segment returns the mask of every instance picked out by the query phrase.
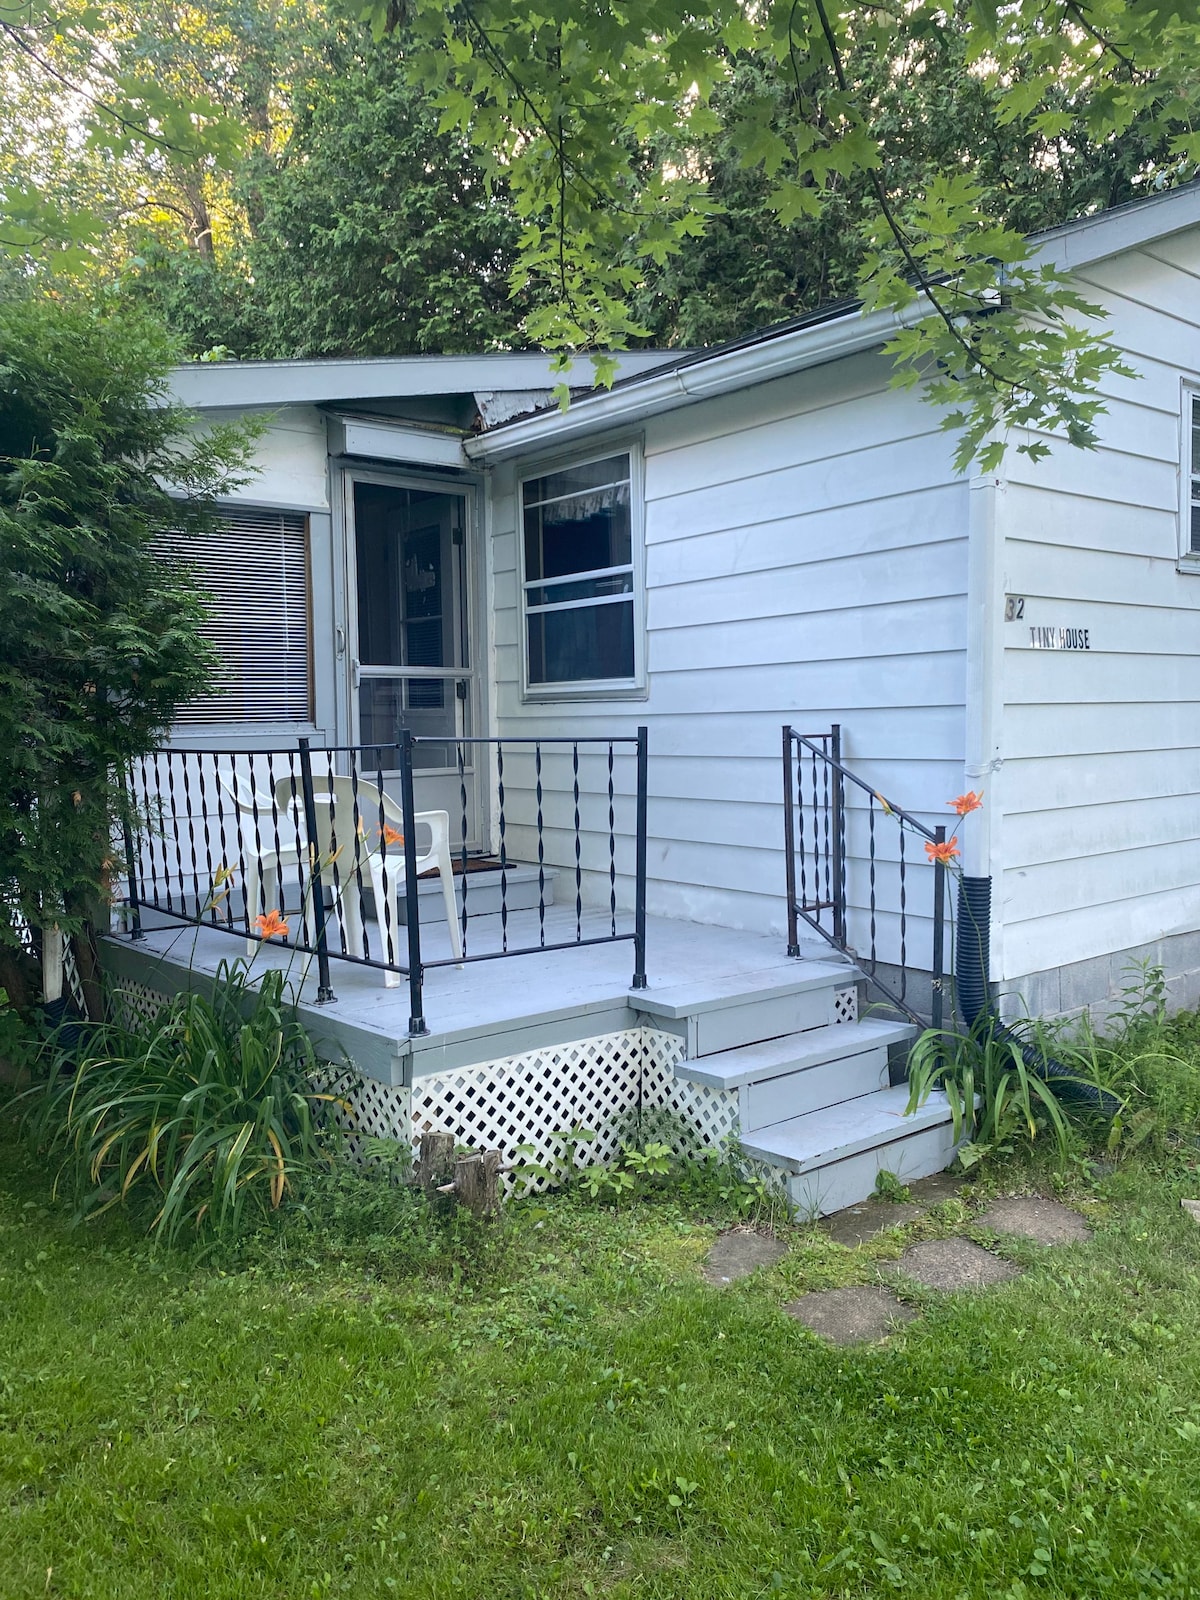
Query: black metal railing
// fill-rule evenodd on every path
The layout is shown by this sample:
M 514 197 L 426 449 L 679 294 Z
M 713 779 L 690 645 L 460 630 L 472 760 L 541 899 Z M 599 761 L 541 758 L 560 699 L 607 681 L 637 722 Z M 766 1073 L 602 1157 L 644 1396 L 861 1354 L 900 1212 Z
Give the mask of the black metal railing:
M 547 738 L 420 738 L 403 729 L 389 746 L 312 747 L 306 738 L 283 750 L 166 747 L 135 762 L 127 776 L 129 798 L 125 845 L 131 937 L 143 938 L 146 912 L 231 934 L 255 945 L 269 940 L 317 961 L 319 1003 L 333 1000 L 332 963 L 338 960 L 408 978 L 411 1034 L 425 1033 L 423 976 L 434 968 L 625 941 L 634 944 L 633 988 L 646 987 L 646 899 L 647 729 L 633 735 Z M 492 863 L 500 894 L 495 912 L 472 910 L 473 783 L 490 768 L 497 847 Z M 450 952 L 431 956 L 422 943 L 420 879 L 435 871 L 442 880 Z M 512 914 L 510 885 L 521 859 L 512 853 L 514 840 L 526 848 L 537 873 L 536 923 Z M 414 779 L 433 770 L 458 793 L 460 815 L 453 823 L 447 810 L 417 811 Z M 555 870 L 568 877 L 574 892 L 565 917 L 550 917 L 550 877 Z M 469 918 L 494 914 L 499 936 L 476 942 Z M 633 882 L 633 914 L 618 906 L 618 882 Z M 632 806 L 632 830 L 618 828 L 618 813 Z
M 834 946 L 852 956 L 869 982 L 893 1005 L 917 1024 L 942 1027 L 944 1013 L 946 866 L 941 860 L 928 858 L 923 846 L 945 844 L 945 825 L 930 826 L 887 799 L 842 763 L 840 726 L 835 723 L 827 733 L 803 734 L 785 723 L 782 740 L 789 955 L 798 956 L 800 919 Z M 929 893 L 928 910 L 921 906 L 919 921 L 930 926 L 929 966 L 912 960 L 911 938 L 918 915 L 909 908 L 913 879 L 922 900 Z M 916 972 L 930 975 L 929 1009 L 924 1013 L 914 1004 L 911 991 Z M 881 955 L 881 920 L 888 924 L 888 960 Z M 848 895 L 848 878 L 854 876 L 856 893 Z M 921 850 L 910 851 L 908 842 L 914 835 Z

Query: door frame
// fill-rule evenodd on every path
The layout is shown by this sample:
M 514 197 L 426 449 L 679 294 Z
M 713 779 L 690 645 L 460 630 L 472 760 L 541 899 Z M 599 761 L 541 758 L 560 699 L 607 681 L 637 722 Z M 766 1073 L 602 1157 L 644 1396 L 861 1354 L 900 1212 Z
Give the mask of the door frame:
M 363 460 L 340 458 L 330 463 L 336 472 L 337 486 L 331 497 L 335 512 L 335 537 L 340 555 L 335 562 L 335 664 L 338 743 L 357 744 L 357 694 L 352 680 L 357 632 L 357 582 L 353 495 L 356 482 L 456 496 L 463 500 L 463 595 L 469 666 L 460 675 L 468 684 L 468 723 L 476 736 L 486 736 L 490 729 L 490 699 L 487 668 L 489 646 L 485 594 L 485 564 L 483 558 L 483 482 L 477 474 L 445 475 Z M 486 853 L 490 846 L 491 808 L 488 793 L 490 762 L 482 749 L 475 764 L 476 849 Z

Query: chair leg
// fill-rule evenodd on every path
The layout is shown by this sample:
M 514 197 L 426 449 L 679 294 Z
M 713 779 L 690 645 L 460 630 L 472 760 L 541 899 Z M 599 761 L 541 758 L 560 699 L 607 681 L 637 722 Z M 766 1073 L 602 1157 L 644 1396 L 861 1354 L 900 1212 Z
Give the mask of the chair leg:
M 451 948 L 456 962 L 461 964 L 463 957 L 462 932 L 454 886 L 454 875 L 448 848 L 443 847 L 438 853 L 438 867 L 449 926 Z
M 384 870 L 377 857 L 372 857 L 370 865 L 379 937 L 379 960 L 398 962 L 401 954 L 401 928 L 399 908 L 404 885 L 395 870 L 389 872 L 385 894 Z M 400 985 L 401 973 L 385 967 L 384 976 L 385 987 L 392 988 Z M 390 928 L 386 920 L 390 911 Z M 389 933 L 392 947 L 389 952 Z

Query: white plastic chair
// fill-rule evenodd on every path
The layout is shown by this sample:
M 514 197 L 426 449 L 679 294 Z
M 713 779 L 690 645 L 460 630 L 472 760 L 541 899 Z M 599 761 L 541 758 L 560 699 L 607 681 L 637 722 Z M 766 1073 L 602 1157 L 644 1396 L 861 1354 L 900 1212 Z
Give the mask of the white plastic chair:
M 369 873 L 379 928 L 379 958 L 389 959 L 388 936 L 390 932 L 392 962 L 401 958 L 400 907 L 405 894 L 406 872 L 403 845 L 398 840 L 386 844 L 381 825 L 403 836 L 403 814 L 399 805 L 374 784 L 360 781 L 356 788 L 348 777 L 331 776 L 314 779 L 314 800 L 317 811 L 318 839 L 314 842 L 326 884 L 337 885 L 337 913 L 349 954 L 360 954 L 366 951 L 358 880 L 364 871 Z M 444 810 L 416 812 L 415 821 L 418 832 L 417 875 L 435 867 L 440 877 L 454 959 L 461 964 L 463 951 L 449 839 L 449 816 Z M 290 817 L 294 801 L 290 778 L 276 784 L 276 800 L 281 815 Z M 399 986 L 402 974 L 388 969 L 384 975 L 385 987 Z M 339 850 L 335 869 L 323 865 L 333 841 Z M 430 843 L 423 848 L 419 842 L 423 830 L 429 831 Z M 385 921 L 385 906 L 390 913 L 390 928 Z M 355 828 L 356 807 L 359 827 Z
M 245 889 L 248 921 L 252 929 L 257 916 L 281 905 L 281 873 L 285 867 L 299 866 L 300 854 L 295 839 L 295 830 L 289 826 L 287 808 L 291 798 L 291 780 L 280 780 L 276 785 L 278 817 L 274 815 L 272 799 L 257 792 L 244 774 L 218 772 L 219 784 L 233 800 L 241 817 L 242 856 L 244 860 Z M 259 940 L 247 938 L 247 955 L 254 956 Z M 275 833 L 277 825 L 280 833 L 279 849 L 275 849 Z M 290 834 L 291 843 L 285 842 L 285 832 Z M 262 849 L 256 852 L 256 836 Z

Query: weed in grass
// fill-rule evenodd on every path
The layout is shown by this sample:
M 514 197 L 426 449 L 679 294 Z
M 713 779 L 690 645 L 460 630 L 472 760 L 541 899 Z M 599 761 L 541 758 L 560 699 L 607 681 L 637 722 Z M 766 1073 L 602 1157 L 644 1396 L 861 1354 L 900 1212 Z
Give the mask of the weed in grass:
M 893 1173 L 886 1169 L 880 1169 L 876 1177 L 874 1193 L 876 1198 L 892 1203 L 906 1203 L 911 1201 L 911 1190 Z

